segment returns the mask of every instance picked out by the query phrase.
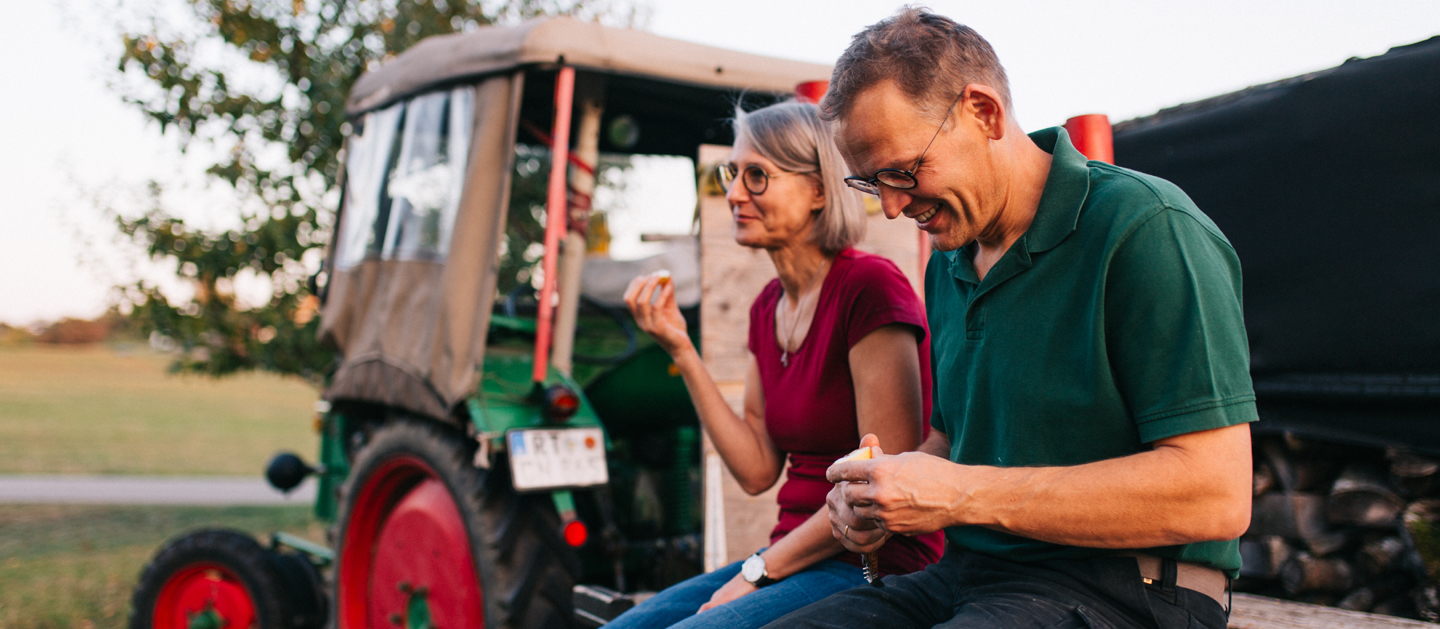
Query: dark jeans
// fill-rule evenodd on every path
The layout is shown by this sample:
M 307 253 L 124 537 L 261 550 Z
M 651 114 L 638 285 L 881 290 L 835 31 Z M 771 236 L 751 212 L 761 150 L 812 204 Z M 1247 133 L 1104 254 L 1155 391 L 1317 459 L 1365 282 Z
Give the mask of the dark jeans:
M 886 629 L 991 629 L 1130 629 L 1226 629 L 1227 616 L 1222 605 L 1198 592 L 1162 584 L 1144 585 L 1135 559 L 1116 557 L 1019 563 L 948 547 L 942 559 L 922 572 L 884 578 L 884 588 L 861 587 L 841 592 L 775 620 L 764 629 L 821 628 Z

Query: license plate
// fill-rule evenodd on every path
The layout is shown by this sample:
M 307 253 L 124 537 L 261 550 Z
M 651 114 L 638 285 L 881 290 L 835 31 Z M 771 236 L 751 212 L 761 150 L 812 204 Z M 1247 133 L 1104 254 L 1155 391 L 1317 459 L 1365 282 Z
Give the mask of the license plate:
M 513 485 L 518 492 L 565 487 L 580 487 L 606 484 L 608 480 L 603 433 L 599 428 L 569 428 L 565 429 L 520 429 L 508 431 L 507 440 Z

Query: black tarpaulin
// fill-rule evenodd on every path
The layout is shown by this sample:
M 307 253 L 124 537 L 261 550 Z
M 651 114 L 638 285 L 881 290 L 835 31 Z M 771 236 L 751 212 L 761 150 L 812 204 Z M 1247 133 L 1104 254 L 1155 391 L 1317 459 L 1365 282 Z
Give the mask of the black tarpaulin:
M 1368 59 L 1353 59 L 1338 67 L 1174 108 L 1115 125 L 1114 146 L 1117 164 L 1176 182 L 1219 225 L 1235 247 L 1243 266 L 1245 313 L 1263 429 L 1282 429 L 1360 443 L 1406 445 L 1440 453 L 1440 36 Z

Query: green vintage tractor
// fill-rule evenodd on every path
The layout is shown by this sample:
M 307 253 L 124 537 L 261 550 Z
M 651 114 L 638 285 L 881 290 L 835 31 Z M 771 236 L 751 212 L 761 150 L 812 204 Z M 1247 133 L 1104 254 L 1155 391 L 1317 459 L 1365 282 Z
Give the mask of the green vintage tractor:
M 741 94 L 751 104 L 788 96 L 799 84 L 827 80 L 830 68 L 728 51 L 560 17 L 428 39 L 360 79 L 348 102 L 349 123 L 342 203 L 320 282 L 322 336 L 342 358 L 317 407 L 322 444 L 316 464 L 285 453 L 273 459 L 266 476 L 283 491 L 317 475 L 316 517 L 333 523 L 326 546 L 280 533 L 262 543 L 245 534 L 219 529 L 196 532 L 168 543 L 145 571 L 135 593 L 132 628 L 521 628 L 598 626 L 631 603 L 621 592 L 658 589 L 701 571 L 700 431 L 682 381 L 665 354 L 636 332 L 618 297 L 630 277 L 661 268 L 670 270 L 693 330 L 698 330 L 699 266 L 694 239 L 677 238 L 655 258 L 617 262 L 604 256 L 600 225 L 587 223 L 597 164 L 638 154 L 697 158 L 701 144 L 730 144 L 728 120 Z M 515 236 L 524 222 L 535 226 L 529 241 Z

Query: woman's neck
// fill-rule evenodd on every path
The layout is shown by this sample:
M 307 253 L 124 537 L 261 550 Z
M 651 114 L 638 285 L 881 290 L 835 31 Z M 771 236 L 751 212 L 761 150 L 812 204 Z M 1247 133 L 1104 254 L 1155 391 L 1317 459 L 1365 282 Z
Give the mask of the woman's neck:
M 826 256 L 819 248 L 809 243 L 768 250 L 785 293 L 785 297 L 793 307 L 797 305 L 803 294 L 818 284 L 819 275 L 828 271 L 830 257 Z

